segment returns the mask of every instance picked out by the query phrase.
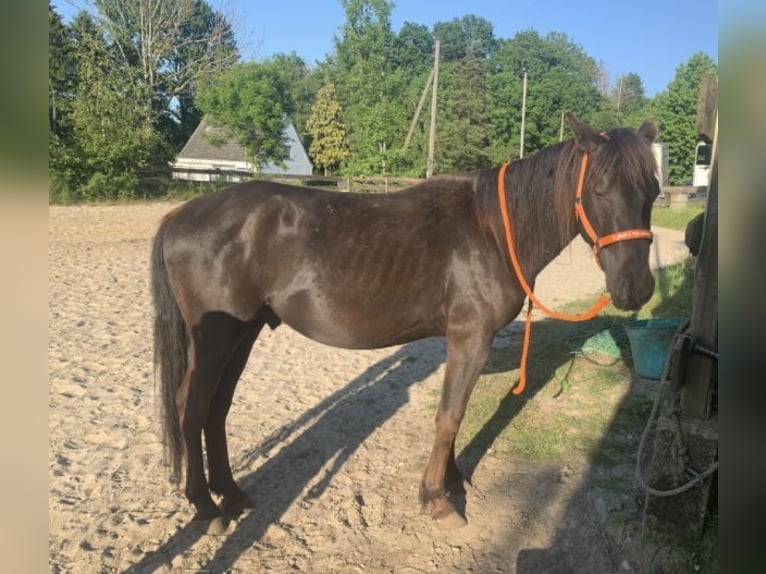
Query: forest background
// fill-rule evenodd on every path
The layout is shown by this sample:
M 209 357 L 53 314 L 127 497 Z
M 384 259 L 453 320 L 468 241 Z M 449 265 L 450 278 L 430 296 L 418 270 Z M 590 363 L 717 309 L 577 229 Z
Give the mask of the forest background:
M 669 184 L 690 184 L 697 136 L 695 121 L 700 79 L 706 74 L 718 75 L 717 62 L 701 51 L 680 64 L 666 89 L 649 98 L 640 75 L 631 72 L 611 79 L 608 70 L 565 33 L 524 30 L 507 39 L 495 36 L 492 22 L 472 13 L 428 26 L 407 21 L 395 32 L 390 21 L 395 4 L 388 0 L 340 0 L 346 20 L 334 36 L 334 50 L 311 67 L 295 53 L 278 53 L 256 61 L 243 61 L 230 19 L 203 0 L 93 0 L 91 10 L 80 10 L 67 24 L 49 3 L 49 198 L 52 203 L 154 197 L 167 193 L 168 186 L 144 175 L 168 167 L 204 115 L 244 147 L 255 166 L 285 159 L 284 123 L 291 119 L 318 173 L 347 176 L 395 175 L 422 178 L 426 173 L 430 97 L 426 101 L 408 146 L 403 145 L 433 66 L 435 41 L 439 40 L 440 54 L 434 170 L 437 174 L 489 167 L 519 156 L 524 71 L 528 76 L 523 153 L 527 156 L 568 136 L 562 130 L 562 115 L 567 109 L 601 130 L 620 125 L 636 127 L 649 116 L 656 120 L 669 151 Z

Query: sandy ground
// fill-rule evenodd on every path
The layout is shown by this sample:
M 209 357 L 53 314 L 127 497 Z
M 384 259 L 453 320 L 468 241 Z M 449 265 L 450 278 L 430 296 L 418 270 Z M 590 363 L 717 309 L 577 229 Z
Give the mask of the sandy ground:
M 188 522 L 193 512 L 181 493 L 174 490 L 162 465 L 154 401 L 148 259 L 151 238 L 161 216 L 175 204 L 160 203 L 123 206 L 50 207 L 49 216 L 49 481 L 49 566 L 51 572 L 527 572 L 600 572 L 637 571 L 635 561 L 599 523 L 603 503 L 581 495 L 586 467 L 560 468 L 554 464 L 525 464 L 486 456 L 475 464 L 465 507 L 468 526 L 451 532 L 438 528 L 420 511 L 417 496 L 420 474 L 431 447 L 434 407 L 444 368 L 444 341 L 436 339 L 375 351 L 347 351 L 315 344 L 285 327 L 260 335 L 237 391 L 228 427 L 234 477 L 253 495 L 258 508 L 230 524 L 224 536 L 210 536 Z M 584 242 L 578 239 L 538 279 L 537 294 L 553 305 L 594 293 L 603 287 L 603 277 Z M 668 264 L 687 255 L 682 233 L 659 229 L 653 247 L 653 265 Z

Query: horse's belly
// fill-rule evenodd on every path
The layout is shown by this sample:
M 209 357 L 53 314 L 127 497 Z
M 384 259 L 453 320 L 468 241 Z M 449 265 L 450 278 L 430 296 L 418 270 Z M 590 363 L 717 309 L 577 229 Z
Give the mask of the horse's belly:
M 289 299 L 282 302 L 273 302 L 271 306 L 276 315 L 286 324 L 310 339 L 332 346 L 351 349 L 366 349 L 379 348 L 404 343 L 426 337 L 443 334 L 443 322 L 436 312 L 424 305 L 409 306 L 407 314 L 393 305 L 365 305 L 348 302 L 333 301 L 305 293 L 294 293 Z

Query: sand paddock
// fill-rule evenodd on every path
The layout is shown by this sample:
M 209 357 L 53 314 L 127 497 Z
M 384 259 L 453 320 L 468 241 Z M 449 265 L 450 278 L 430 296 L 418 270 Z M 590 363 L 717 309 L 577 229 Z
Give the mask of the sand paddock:
M 162 461 L 154 399 L 148 260 L 151 238 L 161 216 L 176 204 L 157 203 L 116 206 L 50 207 L 49 216 L 49 566 L 51 572 L 522 572 L 520 551 L 546 548 L 561 542 L 588 556 L 590 572 L 617 571 L 622 559 L 603 538 L 593 512 L 584 511 L 580 524 L 561 517 L 579 486 L 577 475 L 562 483 L 556 464 L 524 464 L 485 456 L 473 470 L 466 511 L 469 525 L 446 533 L 420 513 L 417 492 L 421 472 L 431 445 L 435 405 L 444 367 L 444 344 L 439 338 L 376 351 L 347 351 L 319 345 L 284 327 L 262 332 L 238 387 L 227 428 L 234 476 L 254 498 L 258 507 L 231 524 L 223 536 L 205 535 L 201 528 L 187 525 L 193 510 L 169 482 Z M 552 305 L 593 293 L 603 287 L 603 277 L 583 241 L 578 240 L 538 278 L 538 295 Z M 653 248 L 653 264 L 668 264 L 687 255 L 682 233 L 659 230 Z

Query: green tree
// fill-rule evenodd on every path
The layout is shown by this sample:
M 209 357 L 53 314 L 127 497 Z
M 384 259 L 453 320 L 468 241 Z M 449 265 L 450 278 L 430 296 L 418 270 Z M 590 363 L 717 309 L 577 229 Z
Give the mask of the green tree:
M 391 96 L 398 104 L 401 112 L 395 121 L 402 123 L 397 129 L 408 128 L 414 117 L 417 106 L 433 66 L 434 56 L 434 37 L 426 26 L 406 21 L 394 39 L 394 68 L 399 83 L 393 89 Z M 427 104 L 421 111 L 410 142 L 406 150 L 402 147 L 404 143 L 404 131 L 401 140 L 395 139 L 387 150 L 388 159 L 396 172 L 404 175 L 421 176 L 426 173 L 428 114 Z
M 226 139 L 232 138 L 245 148 L 248 158 L 255 166 L 260 167 L 270 162 L 281 163 L 288 156 L 284 132 L 286 119 L 293 111 L 286 87 L 274 63 L 268 61 L 263 63 L 247 63 L 235 65 L 217 75 L 209 81 L 198 86 L 197 104 L 213 124 L 223 129 L 224 134 L 213 143 L 220 143 Z
M 484 65 L 478 50 L 471 50 L 463 59 L 450 65 L 445 65 L 444 102 L 440 107 L 435 154 L 435 173 L 445 173 L 455 171 L 464 171 L 488 167 L 491 163 L 488 147 L 489 143 L 487 128 L 487 94 Z
M 307 128 L 312 137 L 312 141 L 309 150 L 314 163 L 323 169 L 325 175 L 329 175 L 332 169 L 343 165 L 349 157 L 349 153 L 346 129 L 341 120 L 341 108 L 336 98 L 335 89 L 333 83 L 327 83 L 319 90 L 309 118 L 307 124 Z
M 190 16 L 176 31 L 175 49 L 168 58 L 166 84 L 172 86 L 171 94 L 161 119 L 163 133 L 167 133 L 175 150 L 186 143 L 201 119 L 201 113 L 195 105 L 196 86 L 203 79 L 213 73 L 234 63 L 238 58 L 238 50 L 232 28 L 223 14 L 212 9 L 208 3 L 202 0 L 195 0 Z M 157 105 L 163 105 L 161 99 Z
M 74 86 L 74 71 L 73 46 L 69 33 L 60 16 L 49 3 L 49 124 L 51 133 L 62 135 L 62 131 L 66 130 L 66 116 L 72 98 Z
M 331 74 L 344 115 L 343 120 L 348 129 L 350 156 L 347 168 L 351 174 L 380 173 L 391 165 L 393 147 L 403 142 L 406 132 L 406 112 L 399 101 L 406 85 L 404 72 L 395 68 L 394 34 L 391 30 L 390 15 L 394 4 L 387 0 L 342 0 L 346 14 L 346 20 L 340 37 L 336 38 L 335 58 Z
M 72 190 L 77 190 L 78 197 L 90 199 L 133 196 L 138 186 L 138 170 L 147 167 L 158 150 L 158 139 L 152 125 L 153 114 L 145 92 L 146 86 L 137 79 L 134 69 L 122 66 L 113 46 L 108 44 L 101 30 L 87 13 L 81 11 L 72 23 L 72 34 L 76 52 L 77 96 L 71 103 L 73 142 L 72 152 L 78 160 L 78 169 L 73 172 L 69 184 Z
M 49 107 L 48 111 L 49 123 L 49 136 L 48 140 L 50 189 L 52 198 L 66 199 L 71 193 L 70 189 L 76 179 L 80 168 L 78 159 L 74 152 L 74 140 L 71 114 L 76 82 L 76 65 L 73 52 L 74 48 L 70 32 L 55 9 L 49 3 Z
M 588 122 L 601 112 L 604 100 L 598 89 L 599 68 L 596 62 L 564 34 L 552 32 L 542 37 L 534 29 L 517 33 L 512 39 L 500 41 L 497 49 L 488 60 L 489 114 L 489 129 L 491 153 L 494 162 L 501 162 L 518 155 L 519 148 L 524 69 L 528 74 L 527 110 L 525 125 L 525 154 L 532 153 L 559 141 L 562 112 L 568 109 Z
M 405 70 L 413 75 L 421 74 L 425 70 L 429 70 L 433 62 L 434 40 L 433 36 L 426 26 L 410 22 L 405 22 L 394 39 L 394 67 Z
M 442 60 L 448 62 L 461 60 L 465 58 L 471 53 L 476 54 L 482 58 L 491 55 L 497 45 L 494 36 L 494 29 L 492 23 L 481 17 L 471 14 L 445 22 L 434 23 L 433 36 L 440 41 L 440 49 Z
M 638 127 L 645 118 L 646 108 L 648 102 L 641 77 L 634 72 L 618 77 L 616 82 L 611 91 L 610 99 L 613 104 L 615 109 L 617 122 L 621 125 L 626 125 Z
M 652 102 L 650 108 L 658 123 L 661 141 L 668 143 L 669 183 L 673 185 L 685 185 L 692 179 L 695 148 L 697 142 L 696 121 L 696 110 L 699 97 L 700 81 L 703 75 L 710 74 L 717 76 L 717 66 L 711 58 L 703 53 L 695 53 L 689 60 L 678 67 L 674 78 L 668 86 L 667 90 L 657 95 Z
M 618 126 L 626 126 L 638 128 L 650 113 L 648 109 L 649 101 L 646 97 L 643 82 L 639 75 L 634 73 L 618 76 L 614 85 L 609 85 L 609 77 L 604 64 L 600 62 L 597 80 L 597 88 L 601 95 L 599 107 L 589 113 L 588 120 L 591 124 L 606 129 Z
M 172 145 L 177 146 L 185 141 L 198 122 L 200 113 L 193 107 L 196 85 L 214 73 L 238 61 L 238 53 L 231 26 L 222 14 L 213 10 L 204 0 L 93 0 L 101 26 L 106 32 L 124 67 L 132 69 L 139 80 L 148 88 L 145 93 L 155 114 L 155 125 Z
M 360 63 L 366 63 L 370 62 L 383 63 L 387 58 L 392 56 L 393 39 L 390 18 L 394 5 L 390 0 L 340 0 L 346 15 L 341 37 L 336 39 L 336 57 L 338 65 L 342 70 L 350 70 Z
M 304 146 L 308 149 L 311 142 L 311 135 L 307 127 L 307 123 L 318 91 L 322 85 L 322 79 L 319 73 L 311 70 L 306 64 L 303 59 L 294 52 L 287 54 L 275 54 L 270 60 L 284 85 L 289 102 L 289 106 L 292 110 L 291 118 Z

